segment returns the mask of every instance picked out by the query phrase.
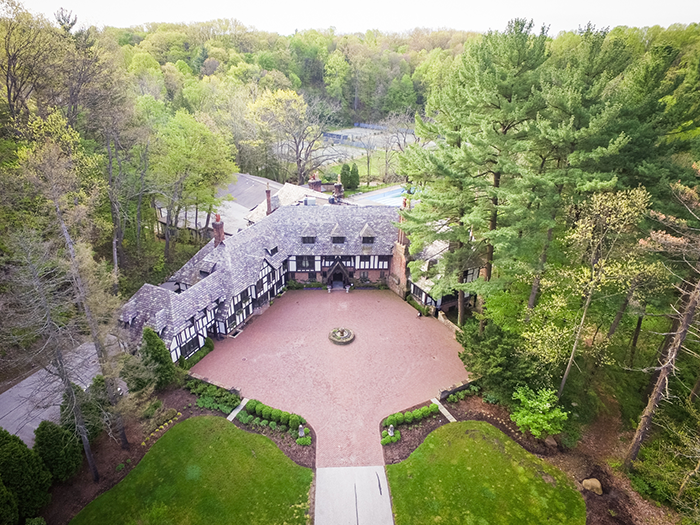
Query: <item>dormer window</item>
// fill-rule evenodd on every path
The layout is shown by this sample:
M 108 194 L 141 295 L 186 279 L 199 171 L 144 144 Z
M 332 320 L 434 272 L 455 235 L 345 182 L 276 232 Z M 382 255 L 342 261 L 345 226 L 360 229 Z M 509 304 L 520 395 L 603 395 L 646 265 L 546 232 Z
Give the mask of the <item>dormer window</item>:
M 332 237 L 332 243 L 335 244 L 344 244 L 345 242 L 345 237 L 343 236 L 336 236 Z
M 267 251 L 270 256 L 274 256 L 277 252 L 278 254 L 278 247 L 274 247 L 274 248 L 267 249 Z
M 306 236 L 302 237 L 302 243 L 305 244 L 314 244 L 316 240 L 316 237 L 310 236 Z
M 363 236 L 362 239 L 362 244 L 373 244 L 375 238 L 372 236 Z

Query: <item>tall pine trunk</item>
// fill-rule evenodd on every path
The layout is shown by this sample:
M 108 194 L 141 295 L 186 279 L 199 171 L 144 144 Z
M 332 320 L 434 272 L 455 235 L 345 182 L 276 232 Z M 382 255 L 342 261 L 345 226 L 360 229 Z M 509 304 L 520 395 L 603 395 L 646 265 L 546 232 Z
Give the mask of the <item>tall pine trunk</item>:
M 142 210 L 143 197 L 145 189 L 145 176 L 148 165 L 148 154 L 149 142 L 147 142 L 145 149 L 141 157 L 141 163 L 140 184 L 137 203 L 137 223 L 136 227 L 137 243 L 137 247 L 140 253 L 141 243 L 141 232 Z
M 607 334 L 607 338 L 611 340 L 615 333 L 627 308 L 637 286 L 637 282 L 634 278 L 629 289 L 622 303 L 619 308 Z
M 543 248 L 540 258 L 537 271 L 533 280 L 527 308 L 528 308 L 526 321 L 528 320 L 536 304 L 537 299 L 542 276 L 544 272 L 545 265 L 546 265 L 548 249 L 552 239 L 553 233 L 553 228 L 549 228 L 547 234 L 547 239 Z
M 108 397 L 111 405 L 116 407 L 117 399 L 114 379 L 108 372 L 108 357 L 100 336 L 98 323 L 93 314 L 87 299 L 88 293 L 83 281 L 76 255 L 74 243 L 63 218 L 63 214 L 59 204 L 59 196 L 54 193 L 53 198 L 56 213 L 60 228 L 63 235 L 70 259 L 71 274 L 77 289 L 79 302 L 82 308 L 87 321 L 92 341 L 94 343 L 100 366 L 105 377 Z M 129 449 L 129 444 L 121 416 L 117 413 L 116 422 L 122 449 Z
M 638 318 L 633 337 L 631 344 L 629 366 L 632 367 L 634 366 L 634 361 L 636 349 L 644 317 L 643 313 Z
M 655 411 L 664 394 L 664 390 L 668 388 L 668 378 L 675 365 L 676 358 L 680 350 L 692 323 L 700 298 L 700 280 L 698 280 L 687 302 L 678 325 L 678 329 L 673 336 L 673 341 L 669 348 L 665 359 L 660 368 L 658 377 L 646 407 L 643 412 L 638 426 L 624 462 L 625 469 L 629 470 L 636 459 L 642 444 L 650 429 Z

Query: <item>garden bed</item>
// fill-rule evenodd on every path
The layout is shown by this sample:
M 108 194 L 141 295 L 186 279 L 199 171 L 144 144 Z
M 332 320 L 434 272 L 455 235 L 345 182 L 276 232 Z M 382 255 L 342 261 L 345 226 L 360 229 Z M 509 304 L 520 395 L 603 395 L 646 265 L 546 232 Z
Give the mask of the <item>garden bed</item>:
M 449 422 L 441 412 L 436 415 L 430 416 L 426 419 L 422 419 L 419 423 L 410 425 L 402 424 L 395 429 L 401 432 L 401 438 L 398 442 L 388 444 L 383 447 L 384 459 L 386 465 L 398 463 L 408 458 L 413 451 L 419 446 L 432 431 Z M 406 410 L 412 411 L 430 404 L 431 403 L 421 403 Z M 387 428 L 383 426 L 383 420 L 379 425 L 379 434 Z
M 297 464 L 304 467 L 315 468 L 316 460 L 316 434 L 313 429 L 308 423 L 304 426 L 310 429 L 311 442 L 311 446 L 302 446 L 297 444 L 295 438 L 288 432 L 280 432 L 267 427 L 244 425 L 238 420 L 234 418 L 233 423 L 239 428 L 248 432 L 263 435 L 271 439 L 279 448 L 284 454 Z

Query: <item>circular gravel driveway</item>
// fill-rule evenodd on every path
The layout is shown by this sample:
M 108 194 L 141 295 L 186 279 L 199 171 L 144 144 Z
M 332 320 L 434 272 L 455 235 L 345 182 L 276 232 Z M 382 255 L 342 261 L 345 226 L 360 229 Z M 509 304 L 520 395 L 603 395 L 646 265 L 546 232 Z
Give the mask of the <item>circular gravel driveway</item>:
M 377 424 L 386 416 L 437 396 L 440 390 L 467 379 L 467 373 L 457 354 L 462 349 L 449 329 L 433 318 L 418 318 L 414 309 L 390 291 L 356 290 L 349 294 L 336 290 L 330 294 L 321 290 L 289 291 L 260 316 L 254 317 L 236 339 L 228 338 L 215 343 L 215 349 L 191 370 L 196 376 L 228 388 L 237 387 L 244 397 L 257 399 L 268 405 L 304 416 L 317 434 L 316 468 L 384 465 Z M 338 346 L 329 341 L 328 334 L 335 327 L 347 327 L 355 332 L 355 340 L 347 346 Z

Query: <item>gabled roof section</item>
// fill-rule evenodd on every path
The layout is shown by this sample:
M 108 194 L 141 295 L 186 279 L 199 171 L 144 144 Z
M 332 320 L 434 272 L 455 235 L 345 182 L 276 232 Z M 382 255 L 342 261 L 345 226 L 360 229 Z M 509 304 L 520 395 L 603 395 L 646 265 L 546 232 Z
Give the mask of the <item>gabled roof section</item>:
M 361 231 L 360 232 L 360 237 L 376 237 L 374 230 L 370 227 L 369 223 L 365 223 L 365 224 Z
M 345 236 L 345 232 L 343 228 L 342 229 L 338 222 L 337 222 L 331 231 L 330 234 L 331 237 L 340 237 Z
M 285 183 L 283 187 L 271 196 L 271 207 L 273 211 L 283 207 L 299 205 L 306 199 L 309 204 L 321 206 L 328 203 L 328 195 L 306 188 L 292 184 Z M 267 213 L 266 198 L 245 217 L 249 223 L 257 223 L 266 217 Z

